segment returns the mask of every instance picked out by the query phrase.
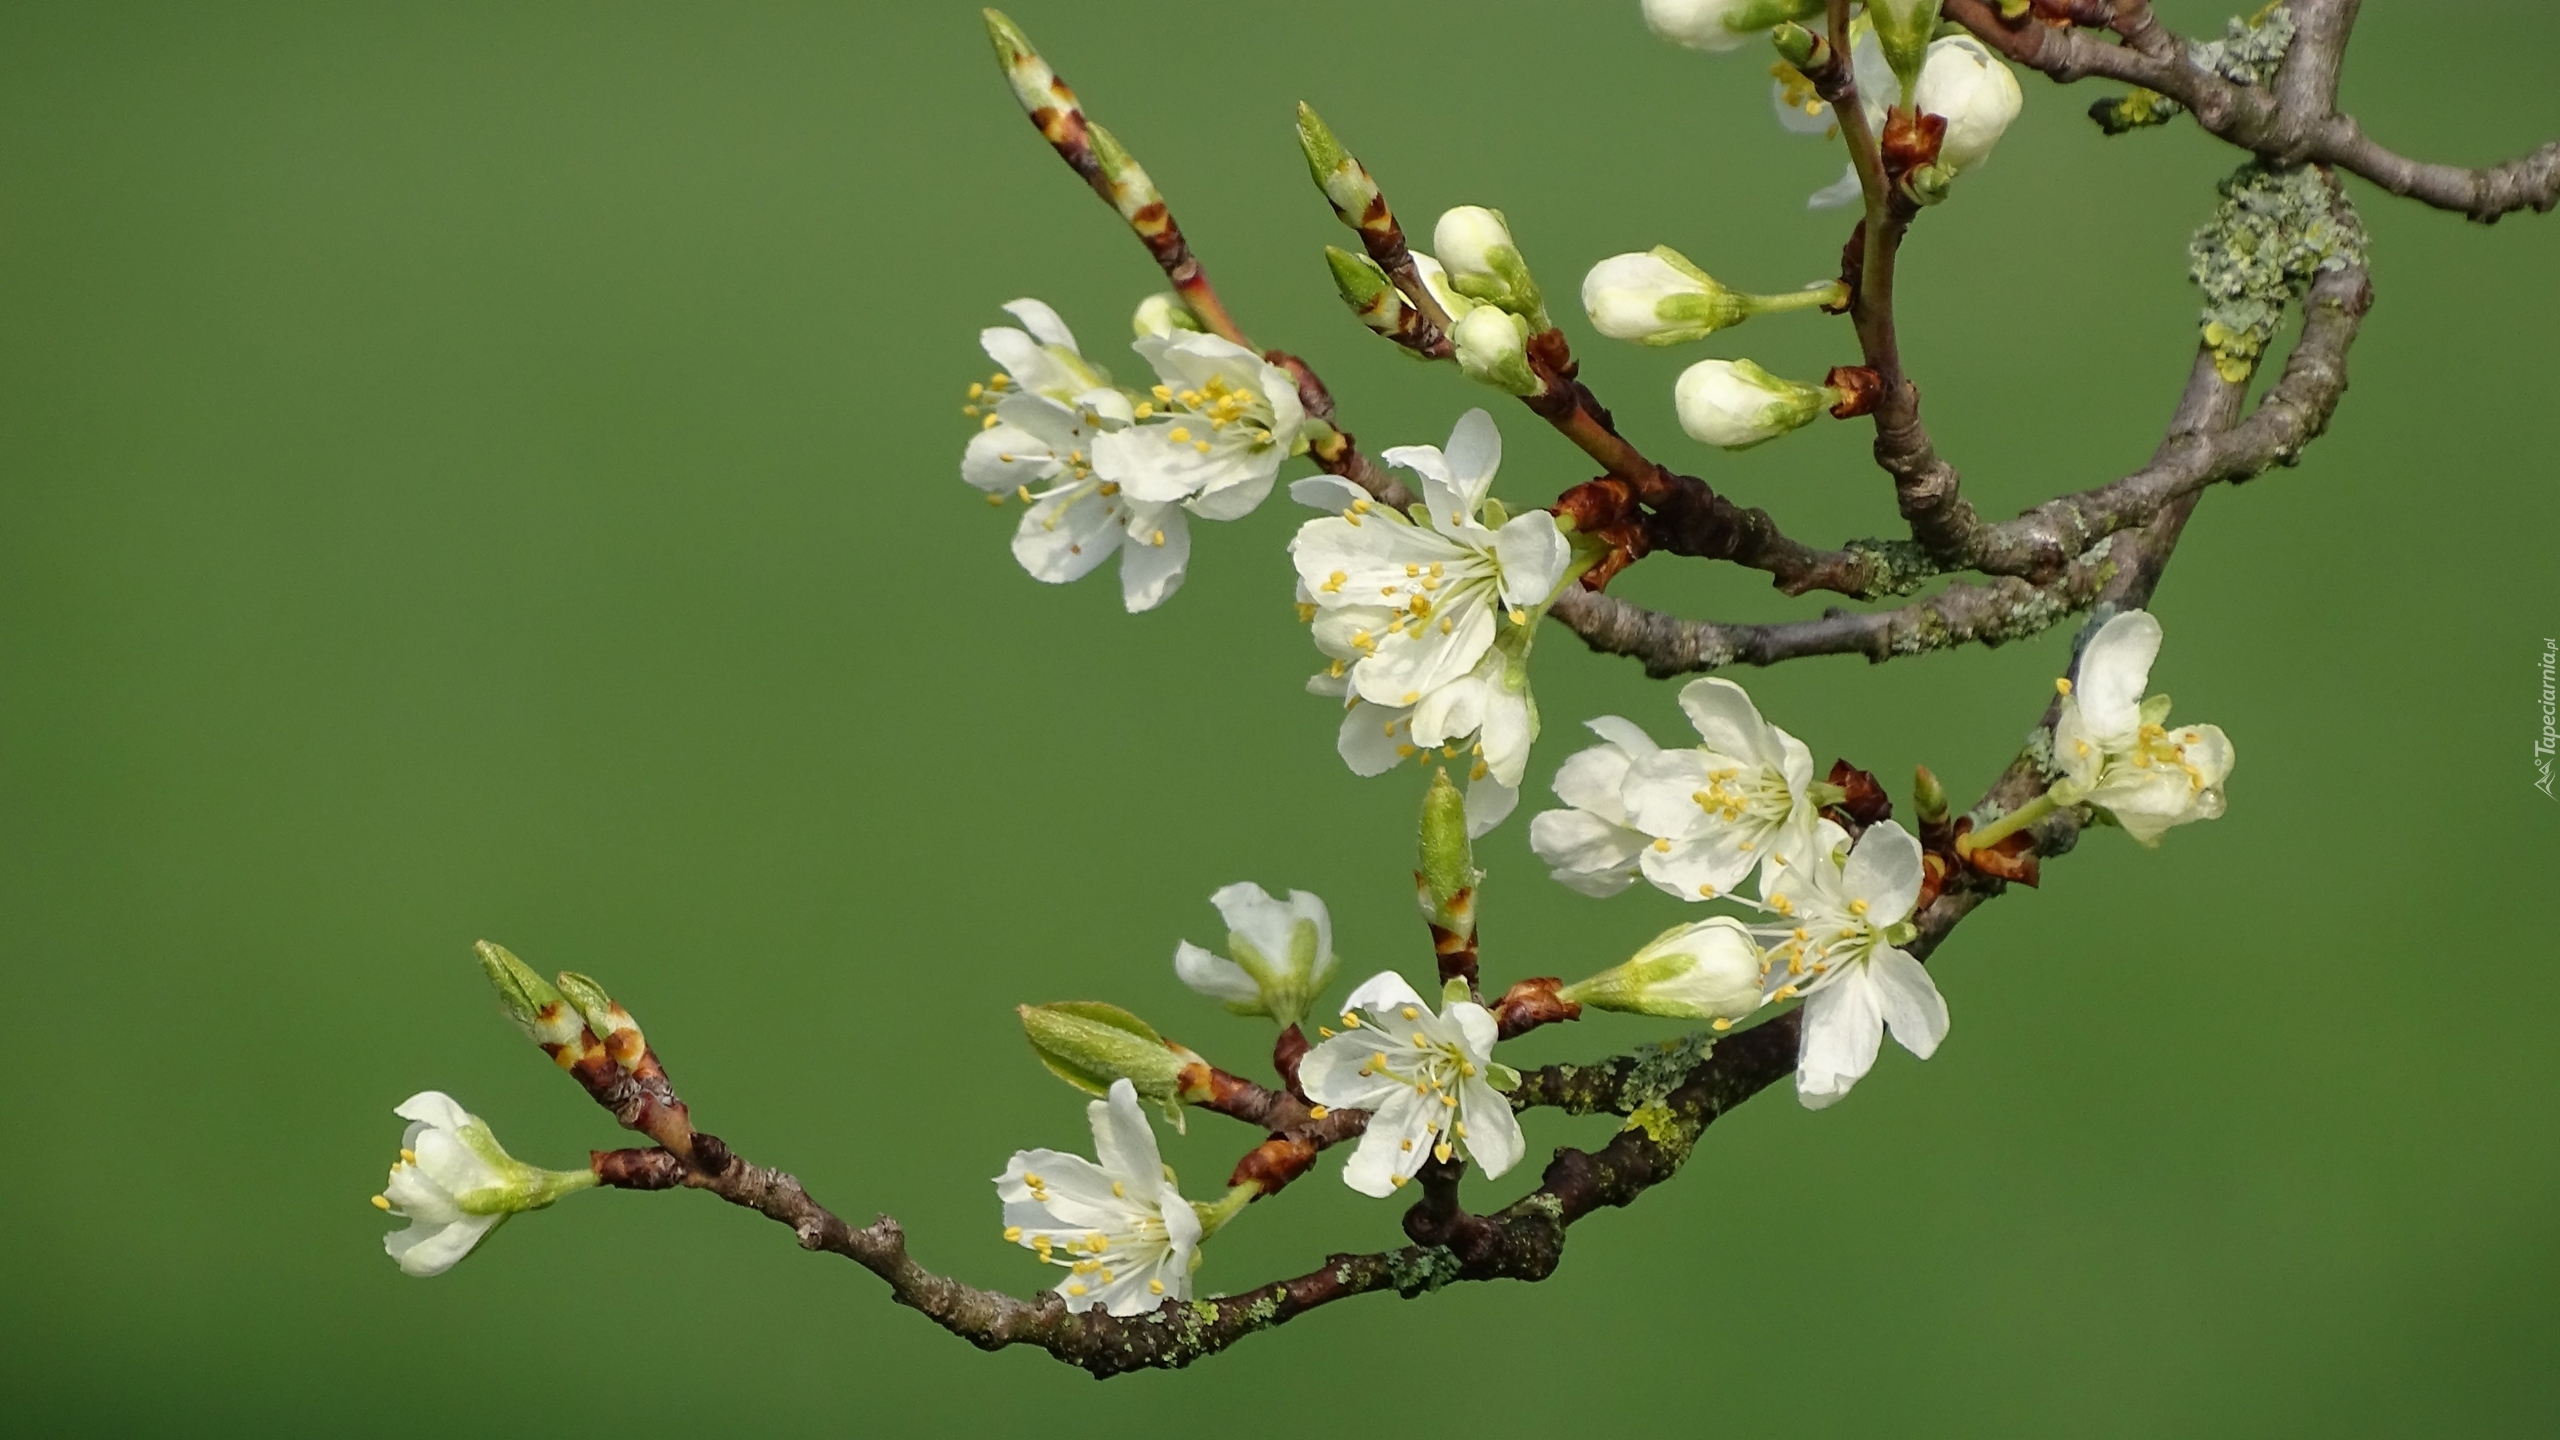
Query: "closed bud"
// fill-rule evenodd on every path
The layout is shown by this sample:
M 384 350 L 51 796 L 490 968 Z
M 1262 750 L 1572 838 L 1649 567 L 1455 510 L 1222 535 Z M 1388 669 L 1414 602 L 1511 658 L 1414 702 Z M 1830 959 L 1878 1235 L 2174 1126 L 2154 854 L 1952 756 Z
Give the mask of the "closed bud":
M 1901 84 L 1903 97 L 1909 97 L 1923 69 L 1939 15 L 1940 0 L 1867 0 L 1866 13 L 1873 25 L 1879 49 Z
M 1918 820 L 1926 827 L 1947 822 L 1950 813 L 1948 798 L 1941 783 L 1931 770 L 1922 765 L 1916 769 L 1914 791 L 1915 813 Z
M 1406 318 L 1409 307 L 1382 269 L 1366 257 L 1327 245 L 1326 256 L 1340 294 L 1362 323 L 1380 334 L 1394 336 L 1409 323 Z
M 1677 251 L 1665 246 L 1646 252 L 1615 255 L 1593 267 L 1582 285 L 1583 308 L 1596 329 L 1606 337 L 1660 347 L 1698 339 L 1743 321 L 1751 312 L 1742 297 L 1718 283 Z
M 1930 43 L 1913 102 L 1919 113 L 1943 116 L 1948 123 L 1938 149 L 1937 163 L 1949 171 L 1962 171 L 1982 164 L 2023 108 L 2023 94 L 2008 65 L 1970 36 L 1953 36 Z
M 1524 316 L 1540 331 L 1548 327 L 1540 292 L 1500 212 L 1481 206 L 1459 206 L 1444 213 L 1435 228 L 1433 250 L 1453 289 L 1462 295 Z
M 1777 378 L 1749 360 L 1706 360 L 1686 369 L 1675 384 L 1675 404 L 1682 428 L 1698 441 L 1729 449 L 1749 448 L 1804 426 L 1842 398 L 1839 392 Z
M 1802 20 L 1823 12 L 1824 0 L 1643 0 L 1643 15 L 1648 26 L 1658 37 L 1690 48 L 1712 52 L 1730 51 L 1783 22 Z
M 1183 1127 L 1184 1071 L 1199 1066 L 1203 1086 L 1208 1068 L 1201 1056 L 1164 1038 L 1130 1012 L 1101 1002 L 1063 1002 L 1017 1008 L 1034 1053 L 1049 1070 L 1080 1090 L 1098 1096 L 1107 1095 L 1114 1080 L 1128 1079 L 1141 1099 L 1157 1107 L 1178 1130 Z
M 1474 891 L 1483 876 L 1474 864 L 1464 796 L 1443 769 L 1435 773 L 1423 803 L 1419 826 L 1418 901 L 1427 920 L 1435 927 L 1470 935 L 1474 925 Z
M 1662 1017 L 1714 1021 L 1719 1029 L 1754 1012 L 1761 1003 L 1762 953 L 1741 921 L 1721 916 L 1666 931 L 1625 963 L 1557 991 L 1559 999 L 1593 1008 Z
M 1132 329 L 1136 336 L 1162 338 L 1178 332 L 1202 332 L 1204 328 L 1179 296 L 1171 292 L 1158 292 L 1141 301 L 1133 314 Z
M 584 1018 L 590 1031 L 603 1039 L 609 1056 L 626 1069 L 634 1068 L 648 1050 L 645 1036 L 630 1013 L 613 1000 L 594 979 L 574 972 L 563 972 L 557 976 L 558 989 Z
M 581 1018 L 558 991 L 504 947 L 483 940 L 475 945 L 476 957 L 498 995 L 503 1013 L 523 1032 L 564 1063 L 572 1063 L 581 1056 L 585 1026 Z
M 1528 363 L 1526 351 L 1527 321 L 1492 302 L 1474 308 L 1455 322 L 1452 338 L 1458 367 L 1471 378 L 1514 395 L 1533 395 L 1543 387 Z
M 1799 84 L 1802 73 L 1827 60 L 1828 40 L 1800 24 L 1790 22 L 1776 26 L 1771 33 L 1773 45 L 1783 60 L 1799 72 Z
M 1380 191 L 1369 171 L 1343 148 L 1316 112 L 1302 101 L 1297 111 L 1297 131 L 1312 176 L 1341 220 L 1354 229 L 1363 229 L 1373 207 L 1379 207 Z

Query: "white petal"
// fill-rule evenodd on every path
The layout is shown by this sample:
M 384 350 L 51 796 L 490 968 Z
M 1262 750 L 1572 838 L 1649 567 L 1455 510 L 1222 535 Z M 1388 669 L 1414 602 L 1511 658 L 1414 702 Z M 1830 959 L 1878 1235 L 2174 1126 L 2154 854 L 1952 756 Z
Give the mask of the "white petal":
M 1498 426 L 1486 409 L 1471 409 L 1456 422 L 1444 455 L 1453 489 L 1467 514 L 1474 515 L 1488 494 L 1501 460 L 1502 446 Z
M 1401 749 L 1410 743 L 1409 710 L 1355 702 L 1345 714 L 1337 738 L 1337 752 L 1354 774 L 1367 778 L 1388 772 L 1406 758 Z
M 404 1273 L 421 1279 L 440 1274 L 457 1263 L 506 1216 L 497 1214 L 468 1216 L 448 1225 L 425 1227 L 417 1225 L 385 1236 L 385 1249 Z
M 1256 1007 L 1251 1013 L 1259 1013 L 1262 997 L 1260 986 L 1249 974 L 1231 960 L 1184 940 L 1178 945 L 1174 962 L 1178 977 L 1195 992 L 1230 1005 Z
M 1809 1109 L 1825 1108 L 1842 1096 L 1871 1069 L 1881 1045 L 1883 1021 L 1872 987 L 1864 974 L 1849 972 L 1839 982 L 1810 994 L 1804 1003 L 1797 1083 L 1800 1101 Z
M 1730 894 L 1764 859 L 1756 850 L 1741 849 L 1744 833 L 1738 827 L 1718 825 L 1702 834 L 1671 842 L 1668 850 L 1649 842 L 1640 851 L 1637 857 L 1645 877 L 1659 889 L 1693 903 Z
M 1452 472 L 1445 456 L 1437 446 L 1393 446 L 1381 452 L 1380 458 L 1387 464 L 1409 470 L 1425 480 L 1436 480 L 1445 486 L 1452 486 Z
M 1187 520 L 1180 506 L 1131 506 L 1126 523 L 1128 527 L 1121 549 L 1120 578 L 1126 611 L 1137 614 L 1153 608 L 1176 592 L 1185 576 L 1190 543 Z
M 1584 810 L 1568 809 L 1545 811 L 1532 819 L 1529 834 L 1532 851 L 1548 864 L 1553 878 L 1582 893 L 1605 897 L 1629 886 L 1639 851 L 1648 843 L 1647 837 Z
M 1614 826 L 1622 826 L 1627 820 L 1620 793 L 1630 768 L 1628 753 L 1615 745 L 1601 745 L 1580 750 L 1565 761 L 1552 782 L 1553 793 L 1568 804 Z
M 1097 486 L 1088 484 L 1053 493 L 1026 510 L 1012 542 L 1012 552 L 1030 576 L 1048 583 L 1066 583 L 1084 577 L 1117 550 L 1121 538 L 1122 506 L 1115 499 L 1101 496 Z
M 1773 731 L 1740 685 L 1717 676 L 1691 682 L 1681 690 L 1678 701 L 1709 749 L 1742 761 L 1780 769 L 1786 757 Z
M 1552 513 L 1537 509 L 1511 519 L 1494 537 L 1493 543 L 1502 569 L 1502 592 L 1506 602 L 1516 607 L 1534 607 L 1545 603 L 1561 581 L 1570 558 L 1570 546 L 1556 526 Z
M 1398 1086 L 1396 1094 L 1374 1110 L 1358 1147 L 1344 1171 L 1344 1182 L 1360 1193 L 1382 1198 L 1395 1193 L 1398 1178 L 1409 1178 L 1429 1156 L 1434 1136 L 1425 1107 L 1441 1109 L 1437 1097 L 1417 1094 L 1412 1086 Z
M 2109 619 L 2090 640 L 2080 658 L 2073 694 L 2092 733 L 2108 739 L 2130 738 L 2139 724 L 2138 713 L 2162 639 L 2161 626 L 2147 611 L 2125 611 Z
M 1382 971 L 1361 984 L 1345 1000 L 1345 1011 L 1396 1012 L 1407 1006 L 1424 1007 L 1424 1002 L 1399 973 L 1392 971 Z
M 1300 1061 L 1300 1082 L 1308 1098 L 1315 1103 L 1342 1109 L 1372 1109 L 1408 1086 L 1392 1079 L 1360 1072 L 1380 1049 L 1380 1035 L 1364 1026 L 1324 1040 Z
M 1928 971 L 1915 959 L 1900 950 L 1887 947 L 1876 952 L 1867 962 L 1882 1019 L 1898 1043 L 1922 1060 L 1931 1057 L 1949 1029 L 1949 1012 Z
M 1442 617 L 1398 633 L 1372 632 L 1377 648 L 1351 668 L 1355 689 L 1365 699 L 1387 705 L 1415 705 L 1422 696 L 1469 673 L 1491 647 L 1496 625 L 1490 608 L 1480 604 L 1442 611 Z M 1444 621 L 1452 627 L 1443 632 Z
M 1863 197 L 1863 190 L 1853 165 L 1845 167 L 1841 179 L 1812 193 L 1807 199 L 1807 208 L 1816 210 L 1839 208 L 1859 203 Z
M 1516 808 L 1520 792 L 1516 785 L 1505 784 L 1490 773 L 1470 781 L 1463 801 L 1468 834 L 1471 839 L 1481 838 L 1499 826 Z
M 1659 748 L 1641 728 L 1632 722 L 1616 716 L 1600 716 L 1585 722 L 1587 727 L 1626 752 L 1631 761 L 1653 753 Z
M 456 1129 L 476 1123 L 473 1117 L 449 1095 L 436 1091 L 425 1091 L 414 1095 L 396 1106 L 393 1113 L 399 1117 L 442 1129 Z
M 1495 680 L 1486 682 L 1486 702 L 1480 739 L 1491 779 L 1515 790 L 1524 774 L 1535 732 L 1534 714 L 1527 693 L 1511 689 L 1506 681 Z
M 1869 828 L 1859 839 L 1843 870 L 1842 886 L 1848 897 L 1868 901 L 1867 922 L 1880 927 L 1898 923 L 1911 915 L 1922 884 L 1922 850 L 1917 840 L 1889 819 Z
M 1294 502 L 1338 515 L 1356 502 L 1369 498 L 1368 493 L 1356 484 L 1336 476 L 1320 474 L 1293 481 L 1288 492 Z
M 1044 344 L 1056 345 L 1072 352 L 1081 353 L 1072 333 L 1052 307 L 1037 299 L 1026 297 L 1007 303 L 1002 308 L 1017 319 L 1034 339 Z
M 1481 1075 L 1461 1080 L 1459 1113 L 1468 1130 L 1463 1143 L 1471 1159 L 1490 1177 L 1498 1177 L 1517 1164 L 1525 1152 L 1525 1138 L 1507 1099 L 1489 1086 Z
M 1162 1164 L 1156 1140 L 1140 1108 L 1132 1082 L 1124 1078 L 1113 1081 L 1106 1098 L 1089 1103 L 1088 1112 L 1100 1165 L 1131 1192 L 1129 1198 L 1150 1194 L 1161 1182 Z

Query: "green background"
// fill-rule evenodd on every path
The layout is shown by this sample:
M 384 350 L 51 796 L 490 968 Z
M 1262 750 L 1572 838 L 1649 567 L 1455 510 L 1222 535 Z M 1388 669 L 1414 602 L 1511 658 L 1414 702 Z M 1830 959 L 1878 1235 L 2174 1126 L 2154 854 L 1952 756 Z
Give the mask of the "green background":
M 2110 832 L 1967 924 L 1939 966 L 1955 1030 L 1928 1066 L 1892 1050 L 1850 1104 L 1813 1116 L 1778 1092 L 1718 1126 L 1678 1182 L 1581 1227 L 1551 1281 L 1345 1303 L 1186 1373 L 1093 1383 L 1031 1351 L 983 1356 L 889 1302 L 874 1278 L 700 1195 L 588 1195 L 516 1223 L 450 1276 L 414 1282 L 382 1257 L 374 1193 L 412 1090 L 451 1089 L 527 1158 L 565 1165 L 619 1133 L 493 1015 L 469 942 L 600 975 L 638 1012 L 704 1124 L 852 1216 L 896 1212 L 928 1264 L 1026 1295 L 1049 1274 L 999 1241 L 990 1177 L 1017 1145 L 1083 1143 L 1079 1100 L 1032 1064 L 1007 1006 L 1110 997 L 1242 1069 L 1266 1036 L 1179 989 L 1173 943 L 1217 938 L 1206 894 L 1240 877 L 1326 896 L 1349 974 L 1428 968 L 1405 874 L 1418 778 L 1347 775 L 1288 600 L 1289 505 L 1199 531 L 1189 586 L 1157 614 L 1124 616 L 1109 575 L 1050 591 L 1013 566 L 1010 524 L 955 478 L 977 330 L 1015 295 L 1045 296 L 1129 379 L 1124 318 L 1155 272 L 1022 123 L 966 4 L 445 4 L 11 5 L 0 17 L 0 1045 L 12 1163 L 0 1200 L 0 1383 L 14 1434 L 567 1434 L 604 1418 L 752 1433 L 1280 1434 L 1315 1426 L 1547 1435 L 1577 1424 L 1804 1435 L 2549 1434 L 2560 1417 L 2560 1202 L 2549 902 L 2560 810 L 2530 787 L 2541 637 L 2557 631 L 2548 391 L 2560 232 L 2531 215 L 2485 230 L 2362 188 L 2379 296 L 2335 430 L 2302 468 L 2211 497 L 2157 601 L 2170 640 L 2156 680 L 2240 748 L 2230 814 L 2147 853 Z M 1650 41 L 1632 4 L 1023 2 L 1016 16 L 1156 176 L 1247 327 L 1314 360 L 1369 445 L 1437 441 L 1466 406 L 1493 403 L 1511 444 L 1501 492 L 1532 503 L 1591 473 L 1562 441 L 1451 372 L 1406 364 L 1339 311 L 1316 249 L 1340 238 L 1293 152 L 1288 103 L 1315 100 L 1421 230 L 1449 203 L 1499 204 L 1560 301 L 1601 256 L 1670 241 L 1737 286 L 1776 290 L 1826 274 L 1846 221 L 1802 209 L 1838 152 L 1773 130 L 1759 53 L 1705 58 Z M 2174 401 L 2194 339 L 2182 245 L 2236 157 L 2186 124 L 2107 142 L 2079 113 L 2099 90 L 2029 80 L 2023 120 L 1905 252 L 1904 329 L 1940 445 L 1995 514 L 2139 465 Z M 2417 154 L 2480 163 L 2560 134 L 2560 15 L 2538 5 L 2374 3 L 2343 96 L 2374 134 Z M 1970 798 L 2008 757 L 2067 651 L 2066 633 L 1890 666 L 1827 659 L 1741 676 L 1779 724 L 1892 778 L 1925 760 Z M 1892 496 L 1848 424 L 1730 458 L 1689 445 L 1670 420 L 1671 355 L 1601 345 L 1569 314 L 1589 375 L 1639 439 L 1820 541 L 1893 531 Z M 1515 819 L 1484 846 L 1489 975 L 1587 972 L 1691 912 L 1650 891 L 1592 903 L 1544 880 Z M 1219 1237 L 1200 1283 L 1233 1290 L 1398 1239 L 1397 1208 L 1351 1194 L 1325 1171 Z M 1680 733 L 1671 691 L 1551 630 L 1537 664 L 1547 722 L 1524 818 L 1592 713 Z M 1636 599 L 1722 619 L 1815 614 L 1744 576 L 1659 558 L 1621 582 Z M 1778 316 L 1705 347 L 1807 377 L 1852 356 L 1839 323 Z M 1520 1062 L 1607 1052 L 1671 1027 L 1601 1020 L 1520 1044 Z M 1249 1138 L 1204 1115 L 1168 1155 L 1204 1192 Z M 1536 1116 L 1517 1193 L 1553 1143 L 1597 1143 L 1607 1126 Z M 2208 34 L 2223 12 L 2180 2 L 2166 18 Z

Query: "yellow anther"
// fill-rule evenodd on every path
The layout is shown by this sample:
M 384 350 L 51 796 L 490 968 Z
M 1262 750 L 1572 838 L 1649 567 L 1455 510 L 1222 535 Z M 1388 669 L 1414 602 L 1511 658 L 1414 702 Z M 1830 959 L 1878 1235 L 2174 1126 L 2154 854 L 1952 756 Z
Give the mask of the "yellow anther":
M 1444 1092 L 1440 1097 L 1442 1105 L 1447 1108 L 1455 1108 L 1458 1102 L 1455 1096 Z
M 1309 1118 L 1319 1120 L 1326 1118 L 1331 1112 L 1328 1107 L 1320 1105 L 1310 1105 L 1308 1112 Z M 1333 1032 L 1325 1031 L 1328 1036 Z
M 1160 1296 L 1164 1294 L 1166 1288 L 1161 1280 L 1151 1278 L 1148 1283 L 1149 1293 Z
M 1310 623 L 1317 615 L 1319 607 L 1311 603 L 1300 603 L 1295 605 L 1300 623 Z
M 1418 575 L 1420 571 L 1420 566 L 1416 563 L 1408 563 L 1405 567 L 1405 573 L 1409 578 Z
M 370 1198 L 372 1203 L 377 1209 L 388 1211 L 392 1206 L 386 1195 L 378 1194 Z
M 1207 440 L 1194 442 L 1194 448 L 1197 453 L 1204 455 L 1210 453 L 1212 446 Z
M 1023 1232 L 1020 1226 L 1007 1226 L 1003 1231 L 1003 1239 L 1009 1243 L 1020 1243 Z
M 1449 1142 L 1444 1140 L 1435 1146 L 1433 1152 L 1435 1159 L 1444 1164 L 1450 1160 L 1453 1152 L 1453 1147 Z
M 1176 425 L 1167 432 L 1167 438 L 1174 443 L 1187 443 L 1193 438 L 1188 428 Z
M 1098 488 L 1098 493 L 1104 497 L 1112 497 L 1120 493 L 1121 488 L 1117 482 L 1103 482 Z
M 961 406 L 961 414 L 974 417 L 981 414 L 981 408 L 973 404 Z
M 1066 1287 L 1066 1293 L 1072 1296 L 1080 1297 L 1088 1293 L 1088 1288 L 1080 1282 L 1070 1282 Z
M 1151 393 L 1158 403 L 1169 403 L 1173 397 L 1173 393 L 1168 386 L 1160 384 L 1152 387 Z
M 999 418 L 990 412 L 982 418 L 982 429 L 993 429 L 999 422 Z
M 1135 406 L 1133 412 L 1135 419 L 1142 420 L 1150 418 L 1154 412 L 1153 403 L 1141 401 Z
M 1714 898 L 1717 892 L 1715 887 L 1711 884 L 1702 884 L 1698 887 L 1701 898 Z
M 413 1165 L 417 1163 L 418 1158 L 414 1150 L 404 1147 L 399 1152 L 403 1161 Z
M 1410 1181 L 1409 1176 L 1399 1174 L 1391 1177 L 1391 1189 L 1400 1189 Z
M 1463 1121 L 1453 1122 L 1453 1131 L 1457 1138 L 1463 1139 L 1467 1138 L 1467 1130 Z
M 1350 512 L 1357 514 L 1366 514 L 1374 508 L 1373 501 L 1364 497 L 1354 500 L 1348 508 Z
M 1112 1184 L 1112 1192 L 1116 1198 L 1126 1198 L 1125 1188 L 1122 1182 L 1115 1180 Z
M 2068 677 L 2058 677 L 2055 682 L 2055 687 L 2058 694 L 2062 696 L 2070 696 L 2073 692 L 2073 683 Z
M 1413 1149 L 1413 1143 L 1412 1138 L 1408 1137 L 1400 1140 L 1400 1149 L 1408 1152 Z
M 1849 908 L 1851 914 L 1861 916 L 1867 914 L 1870 908 L 1869 902 L 1863 898 L 1856 898 L 1851 900 Z
M 1730 1019 L 1719 1017 L 1712 1022 L 1712 1028 L 1718 1032 L 1729 1030 L 1733 1023 Z
M 1527 619 L 1524 611 L 1517 607 L 1512 607 L 1507 612 L 1509 620 L 1516 625 L 1526 625 Z
M 1470 768 L 1469 777 L 1471 781 L 1482 780 L 1489 772 L 1489 765 L 1479 760 Z
M 1007 373 L 999 372 L 990 376 L 986 386 L 992 391 L 1002 391 L 1008 388 L 1012 383 L 1011 377 Z
M 1418 753 L 1418 748 L 1410 743 L 1398 744 L 1397 751 L 1399 759 L 1409 758 Z
M 1347 573 L 1336 569 L 1318 588 L 1325 593 L 1339 593 L 1348 578 Z
M 988 505 L 1001 507 L 1007 498 L 1001 494 L 990 494 L 986 497 Z
M 1023 1177 L 1025 1184 L 1034 1189 L 1042 1188 L 1046 1183 L 1044 1179 L 1035 1173 L 1026 1172 Z
M 1459 1069 L 1462 1077 L 1473 1077 L 1477 1072 L 1476 1068 L 1472 1062 L 1462 1059 L 1459 1063 Z
M 1152 534 L 1150 543 L 1154 547 L 1162 547 L 1166 542 L 1166 532 L 1161 529 L 1157 529 Z
M 1411 1033 L 1410 1040 L 1411 1044 L 1417 1048 L 1429 1048 L 1429 1042 L 1428 1037 L 1418 1030 Z M 1417 1088 L 1429 1088 L 1426 1086 Z
M 1319 1026 L 1319 1032 L 1320 1038 L 1331 1038 L 1338 1033 L 1329 1027 Z
M 981 399 L 987 391 L 982 384 L 972 382 L 967 388 L 967 397 L 971 400 Z
M 1354 1012 L 1345 1011 L 1341 1018 L 1342 1024 L 1347 1028 L 1358 1028 L 1362 1023 L 1360 1017 Z
M 1406 692 L 1400 703 L 1406 705 L 1411 705 L 1417 703 L 1421 697 L 1421 693 L 1417 690 Z
M 1454 633 L 1454 617 L 1444 616 L 1440 622 L 1440 631 L 1445 635 Z
M 1015 493 L 1020 500 L 1027 504 L 1034 503 L 1035 498 L 1025 485 L 1018 485 Z
M 1673 848 L 1672 841 L 1666 837 L 1655 839 L 1652 843 L 1652 848 L 1658 853 L 1667 853 Z

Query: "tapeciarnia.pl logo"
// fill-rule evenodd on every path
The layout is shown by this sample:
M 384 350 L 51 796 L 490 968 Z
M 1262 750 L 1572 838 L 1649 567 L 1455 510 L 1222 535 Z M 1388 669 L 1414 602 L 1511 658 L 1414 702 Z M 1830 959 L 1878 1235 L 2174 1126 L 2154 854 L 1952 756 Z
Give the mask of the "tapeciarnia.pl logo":
M 2547 636 L 2539 662 L 2541 729 L 2534 750 L 2538 775 L 2534 786 L 2549 798 L 2555 798 L 2553 788 L 2553 761 L 2556 747 L 2560 747 L 2560 730 L 2555 730 L 2555 715 L 2560 712 L 2560 689 L 2555 689 L 2555 669 L 2560 667 L 2560 643 Z

